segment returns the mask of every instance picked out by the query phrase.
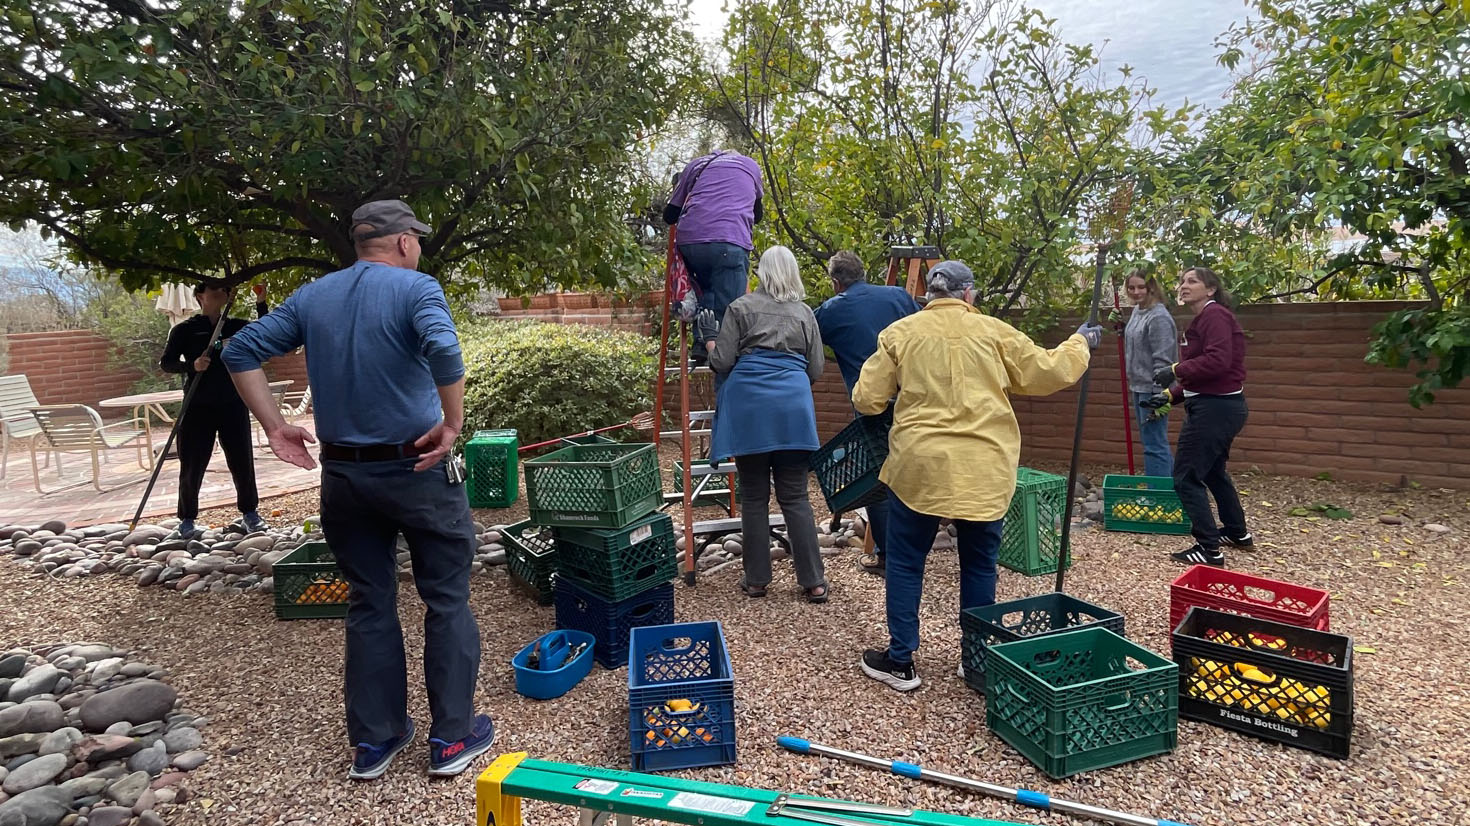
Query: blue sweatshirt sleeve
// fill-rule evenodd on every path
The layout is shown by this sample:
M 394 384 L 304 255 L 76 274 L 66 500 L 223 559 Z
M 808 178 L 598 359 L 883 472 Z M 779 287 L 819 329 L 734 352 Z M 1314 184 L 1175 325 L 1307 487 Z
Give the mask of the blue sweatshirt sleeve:
M 248 324 L 231 338 L 222 352 L 222 358 L 229 372 L 236 373 L 259 369 L 266 360 L 292 351 L 301 346 L 303 342 L 296 303 L 298 294 L 293 294 L 274 311 Z
M 460 344 L 442 288 L 432 278 L 424 277 L 417 280 L 413 295 L 413 326 L 419 338 L 420 350 L 428 361 L 431 373 L 436 385 L 441 387 L 455 383 L 465 374 Z

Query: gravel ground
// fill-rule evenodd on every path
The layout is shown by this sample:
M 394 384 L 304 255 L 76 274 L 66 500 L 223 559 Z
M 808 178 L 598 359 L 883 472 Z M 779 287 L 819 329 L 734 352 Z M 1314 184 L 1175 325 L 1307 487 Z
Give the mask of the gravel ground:
M 904 696 L 863 677 L 855 664 L 862 648 L 884 642 L 881 581 L 856 571 L 853 551 L 827 560 L 834 600 L 818 607 L 801 601 L 788 563 L 779 563 L 770 598 L 749 601 L 737 592 L 738 570 L 726 569 L 676 593 L 678 620 L 721 619 L 735 664 L 740 760 L 733 766 L 682 772 L 683 776 L 1031 823 L 1085 822 L 829 761 L 785 753 L 773 741 L 780 733 L 1092 804 L 1198 824 L 1463 824 L 1470 804 L 1470 691 L 1461 678 L 1470 653 L 1465 622 L 1470 493 L 1444 490 L 1405 490 L 1245 474 L 1239 477 L 1259 550 L 1231 555 L 1231 567 L 1331 590 L 1333 629 L 1374 652 L 1357 654 L 1354 755 L 1343 762 L 1185 720 L 1179 723 L 1179 748 L 1170 754 L 1053 782 L 984 728 L 984 702 L 953 674 L 959 654 L 956 563 L 952 553 L 934 552 L 923 609 L 924 643 L 916 662 L 926 685 Z M 421 769 L 428 756 L 423 741 L 408 749 L 383 782 L 351 785 L 343 777 L 349 761 L 341 710 L 340 621 L 275 622 L 266 598 L 205 596 L 194 599 L 110 577 L 61 581 L 34 578 L 0 565 L 0 609 L 9 646 L 80 640 L 103 640 L 166 667 L 191 708 L 212 718 L 211 745 L 221 755 L 190 775 L 197 797 L 174 811 L 174 823 L 203 824 L 473 822 L 473 771 L 451 781 L 429 781 Z M 535 757 L 626 768 L 626 673 L 600 669 L 564 698 L 539 704 L 516 695 L 507 661 L 520 646 L 554 624 L 554 612 L 510 591 L 502 568 L 472 583 L 484 654 L 479 702 L 501 726 L 496 752 L 525 750 Z M 1182 570 L 1163 557 L 1180 539 L 1086 530 L 1073 535 L 1077 563 L 1068 578 L 1068 593 L 1126 614 L 1130 638 L 1167 656 L 1168 582 Z M 422 618 L 410 583 L 399 604 L 412 662 L 422 642 Z M 1001 600 L 1045 592 L 1052 583 L 1001 572 Z M 1293 518 L 1287 512 L 1319 501 L 1351 509 L 1351 520 Z M 315 496 L 306 493 L 266 504 L 293 520 L 315 512 Z M 422 727 L 429 720 L 421 685 L 412 679 L 410 709 Z M 565 810 L 530 802 L 530 823 L 571 817 Z M 513 511 L 479 513 L 488 521 L 510 521 Z M 1378 515 L 1392 513 L 1405 524 L 1382 524 Z

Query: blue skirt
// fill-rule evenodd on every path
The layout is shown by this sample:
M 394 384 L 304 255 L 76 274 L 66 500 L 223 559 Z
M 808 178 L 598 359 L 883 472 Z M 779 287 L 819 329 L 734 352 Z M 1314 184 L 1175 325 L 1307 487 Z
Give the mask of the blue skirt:
M 819 446 L 811 384 L 806 374 L 807 360 L 801 355 L 762 349 L 740 356 L 734 367 L 721 383 L 716 396 L 716 412 L 712 428 L 711 458 L 723 459 L 782 450 L 816 450 Z

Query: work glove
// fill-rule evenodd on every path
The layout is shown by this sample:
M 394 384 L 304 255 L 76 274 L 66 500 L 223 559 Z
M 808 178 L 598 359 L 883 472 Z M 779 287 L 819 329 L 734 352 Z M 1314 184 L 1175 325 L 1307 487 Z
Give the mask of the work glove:
M 1086 340 L 1091 350 L 1098 347 L 1101 340 L 1103 329 L 1099 324 L 1084 322 L 1077 330 L 1077 334 L 1082 335 Z
M 1156 372 L 1153 377 L 1154 384 L 1167 388 L 1173 384 L 1177 379 L 1175 368 L 1176 364 L 1172 364 Z
M 708 308 L 703 308 L 696 313 L 694 323 L 696 338 L 701 341 L 712 342 L 716 340 L 718 336 L 720 323 L 713 310 Z
M 1108 322 L 1116 326 L 1123 322 L 1122 314 L 1118 308 L 1114 308 L 1109 313 L 1107 317 Z
M 1141 402 L 1140 407 L 1152 411 L 1146 421 L 1155 421 L 1168 415 L 1172 408 L 1173 398 L 1171 391 L 1167 389 Z

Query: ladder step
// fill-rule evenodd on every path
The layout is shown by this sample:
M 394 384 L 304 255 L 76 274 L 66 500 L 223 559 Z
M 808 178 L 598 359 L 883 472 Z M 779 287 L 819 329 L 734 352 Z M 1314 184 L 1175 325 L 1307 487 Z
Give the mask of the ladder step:
M 711 408 L 706 410 L 693 410 L 689 411 L 689 418 L 692 423 L 700 421 L 708 421 L 713 419 L 715 411 Z
M 690 368 L 688 372 L 692 375 L 708 374 L 712 374 L 712 369 L 705 365 Z M 668 366 L 664 368 L 665 376 L 675 376 L 679 374 L 682 368 L 675 366 Z
M 680 439 L 686 431 L 678 430 L 669 430 L 667 431 L 660 431 L 660 438 L 665 439 Z M 690 437 L 695 437 L 708 436 L 712 435 L 712 430 L 706 429 L 688 430 Z
M 691 478 L 699 478 L 709 476 L 722 476 L 736 473 L 734 462 L 730 461 L 722 464 L 717 468 L 710 467 L 708 464 L 701 462 L 694 463 L 690 470 L 690 474 Z
M 742 522 L 740 517 L 728 518 L 695 522 L 692 532 L 696 535 L 701 535 L 732 532 L 741 528 Z M 785 527 L 784 516 L 780 514 L 770 514 L 768 518 L 772 527 Z M 676 528 L 676 536 L 680 531 Z

